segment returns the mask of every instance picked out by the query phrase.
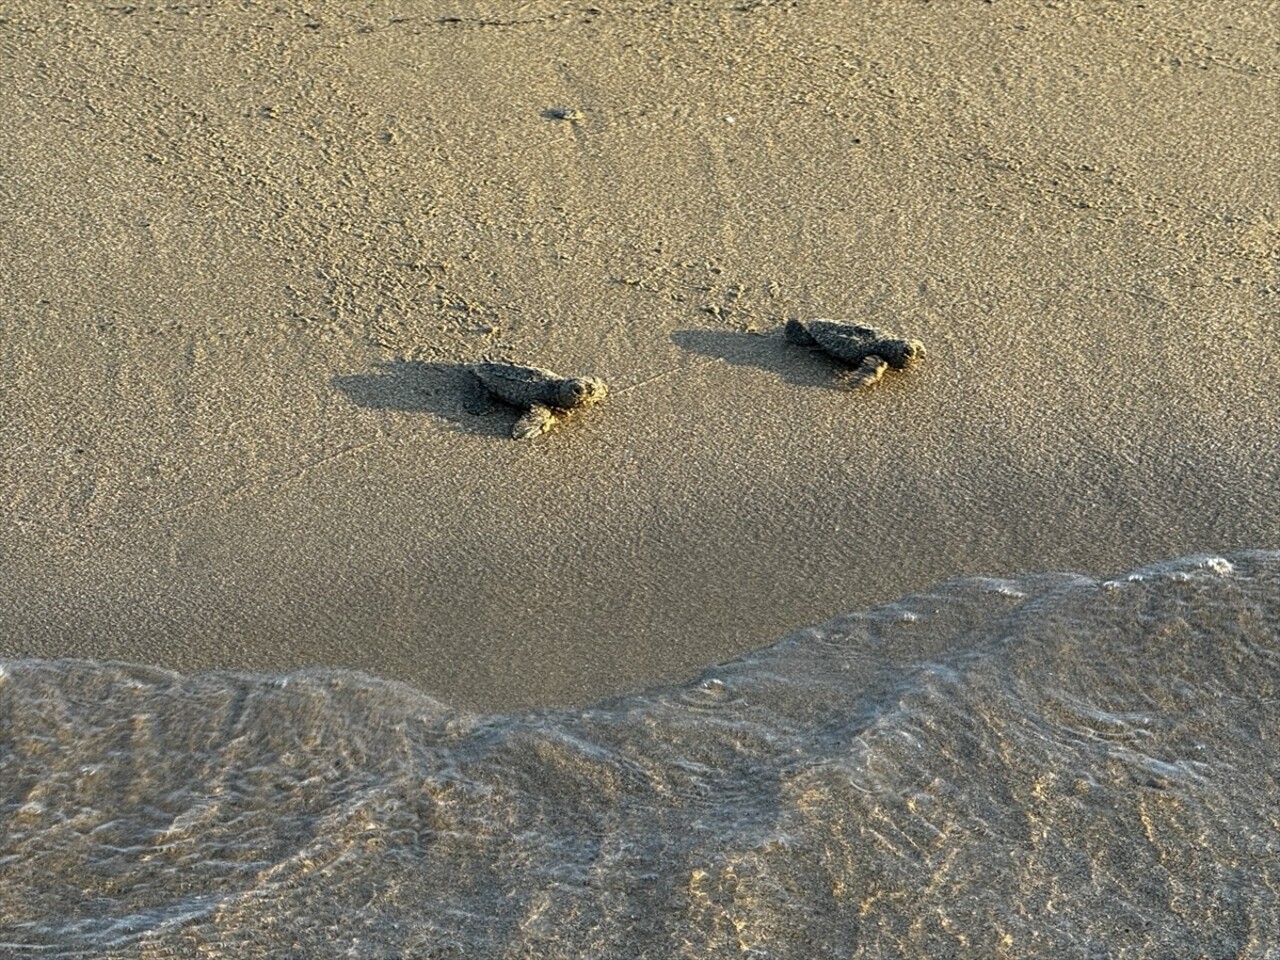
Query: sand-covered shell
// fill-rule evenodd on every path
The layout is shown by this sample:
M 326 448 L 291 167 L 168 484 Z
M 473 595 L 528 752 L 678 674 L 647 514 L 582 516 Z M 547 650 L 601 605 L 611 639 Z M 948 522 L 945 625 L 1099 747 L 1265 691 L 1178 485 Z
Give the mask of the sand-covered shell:
M 513 426 L 512 436 L 518 439 L 530 439 L 550 430 L 567 412 L 589 406 L 604 399 L 608 391 L 604 380 L 588 377 L 564 377 L 544 368 L 501 362 L 483 362 L 471 365 L 471 371 L 484 389 L 498 400 L 527 411 Z
M 801 345 L 818 348 L 834 358 L 855 368 L 842 378 L 846 386 L 853 389 L 869 386 L 879 381 L 888 368 L 902 370 L 925 357 L 925 348 L 920 341 L 899 336 L 867 326 L 824 319 L 805 321 L 793 319 L 787 322 L 784 333 L 788 340 Z

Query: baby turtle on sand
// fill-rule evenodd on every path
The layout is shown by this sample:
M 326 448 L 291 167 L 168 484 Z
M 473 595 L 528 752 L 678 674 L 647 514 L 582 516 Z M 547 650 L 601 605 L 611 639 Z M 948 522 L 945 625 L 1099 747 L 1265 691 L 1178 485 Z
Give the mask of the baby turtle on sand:
M 572 123 L 580 122 L 586 119 L 586 114 L 581 110 L 576 108 L 560 107 L 555 107 L 544 112 L 544 116 L 554 119 L 566 121 Z
M 501 362 L 483 362 L 471 366 L 472 373 L 490 395 L 510 405 L 527 410 L 513 425 L 512 436 L 516 439 L 532 439 L 551 429 L 566 412 L 589 406 L 604 399 L 607 394 L 607 385 L 600 379 L 584 377 L 563 377 L 546 369 Z
M 842 382 L 850 389 L 864 388 L 875 384 L 889 367 L 900 370 L 925 357 L 925 349 L 921 341 L 899 337 L 870 327 L 821 319 L 806 321 L 791 319 L 785 325 L 785 336 L 790 342 L 819 349 L 854 368 L 841 376 Z

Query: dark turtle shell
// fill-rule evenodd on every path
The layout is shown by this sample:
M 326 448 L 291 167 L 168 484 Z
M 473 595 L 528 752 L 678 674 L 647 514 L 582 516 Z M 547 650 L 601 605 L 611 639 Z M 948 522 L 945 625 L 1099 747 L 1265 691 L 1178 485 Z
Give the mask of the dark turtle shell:
M 785 335 L 792 342 L 819 348 L 837 359 L 854 366 L 859 366 L 869 357 L 878 356 L 895 369 L 902 369 L 925 356 L 924 346 L 918 341 L 899 337 L 868 326 L 825 320 L 802 321 L 793 319 L 786 324 Z
M 471 370 L 485 389 L 504 402 L 515 406 L 527 408 L 540 405 L 563 409 L 572 409 L 600 401 L 607 393 L 607 386 L 603 381 L 593 378 L 564 377 L 544 368 L 497 362 L 485 362 L 472 365 Z

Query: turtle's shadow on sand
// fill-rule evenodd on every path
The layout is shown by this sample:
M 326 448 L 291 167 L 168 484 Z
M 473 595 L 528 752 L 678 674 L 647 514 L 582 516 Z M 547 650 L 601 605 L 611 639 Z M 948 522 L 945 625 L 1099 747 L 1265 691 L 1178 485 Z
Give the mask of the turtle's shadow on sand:
M 394 360 L 376 364 L 376 373 L 336 375 L 330 383 L 359 406 L 377 410 L 433 414 L 454 424 L 459 431 L 475 435 L 510 438 L 512 425 L 521 413 L 513 407 L 493 403 L 465 364 L 421 361 Z
M 723 360 L 732 365 L 753 367 L 775 374 L 785 381 L 801 387 L 840 390 L 838 375 L 841 371 L 840 365 L 817 350 L 787 342 L 779 331 L 766 334 L 700 329 L 687 329 L 674 332 L 670 338 L 680 348 L 696 354 Z

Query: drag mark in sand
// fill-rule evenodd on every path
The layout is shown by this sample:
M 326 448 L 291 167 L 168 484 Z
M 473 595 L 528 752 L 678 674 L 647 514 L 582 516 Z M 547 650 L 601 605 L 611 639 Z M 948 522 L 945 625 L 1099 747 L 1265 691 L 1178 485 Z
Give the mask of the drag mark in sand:
M 43 530 L 58 536 L 82 542 L 88 542 L 89 536 L 76 528 L 84 525 L 73 523 L 69 525 L 63 524 L 57 524 L 25 513 L 9 510 L 3 510 L 3 516 L 10 518 L 19 528 L 25 525 L 36 526 Z
M 314 469 L 337 461 L 349 455 L 381 444 L 388 440 L 398 438 L 403 431 L 386 432 L 373 440 L 347 446 L 321 457 L 303 463 L 290 470 L 279 470 L 243 480 L 221 491 L 189 499 L 166 508 L 141 514 L 131 519 L 102 523 L 79 523 L 57 524 L 23 513 L 5 510 L 0 513 L 11 518 L 19 525 L 28 524 L 37 526 L 52 533 L 84 543 L 89 541 L 93 534 L 137 527 L 149 522 L 172 516 L 192 508 L 219 505 L 244 492 L 269 484 L 279 485 L 305 477 Z
M 701 369 L 713 364 L 724 363 L 724 358 L 714 357 L 689 366 L 677 365 L 616 391 L 617 395 L 623 395 L 663 380 L 676 373 L 690 373 Z
M 221 504 L 242 492 L 272 483 L 278 485 L 307 476 L 314 469 L 336 461 L 356 452 L 378 445 L 391 438 L 392 434 L 384 434 L 376 439 L 348 446 L 316 459 L 302 463 L 292 470 L 271 472 L 261 476 L 245 480 L 217 493 L 191 499 L 171 507 L 141 516 L 141 521 L 166 517 L 196 506 Z M 110 524 L 102 528 L 116 528 L 125 526 L 125 524 Z

